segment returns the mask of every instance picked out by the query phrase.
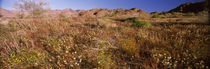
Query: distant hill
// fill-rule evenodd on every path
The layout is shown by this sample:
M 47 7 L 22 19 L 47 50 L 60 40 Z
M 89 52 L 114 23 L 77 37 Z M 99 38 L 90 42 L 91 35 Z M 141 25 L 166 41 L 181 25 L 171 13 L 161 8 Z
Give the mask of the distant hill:
M 190 12 L 197 13 L 202 11 L 207 10 L 208 5 L 207 1 L 202 1 L 204 2 L 189 3 L 186 3 L 179 6 L 178 7 L 171 10 L 168 12 L 181 12 L 186 13 Z
M 1 8 L 0 9 L 0 15 L 3 17 L 14 17 L 14 12 Z
M 54 17 L 59 16 L 59 14 L 64 14 L 68 16 L 68 15 L 77 14 L 78 14 L 77 11 L 73 10 L 68 8 L 69 9 L 59 10 L 51 10 L 47 12 L 47 14 L 52 15 L 54 15 Z
M 86 10 L 74 10 L 70 9 L 58 10 L 50 10 L 45 14 L 53 15 L 53 17 L 59 16 L 59 14 L 64 14 L 68 16 L 74 14 L 78 14 L 80 16 L 95 16 L 99 17 L 110 16 L 116 16 L 120 15 L 121 16 L 134 17 L 138 16 L 149 17 L 150 15 L 150 14 L 144 11 L 137 8 L 127 9 L 111 9 L 113 10 L 98 8 L 94 8 L 96 9 Z M 7 10 L 2 8 L 0 10 L 2 12 L 0 12 L 3 16 L 4 17 L 12 17 L 16 16 L 17 13 L 18 15 L 18 11 L 11 10 Z M 26 15 L 30 14 L 28 12 L 24 12 L 25 16 Z
M 142 10 L 137 8 L 127 9 L 111 9 L 113 10 L 100 8 L 94 8 L 96 9 L 86 10 L 74 10 L 70 9 L 58 10 L 50 10 L 45 14 L 49 15 L 47 14 L 54 16 L 52 17 L 56 17 L 60 15 L 58 14 L 63 14 L 67 16 L 69 16 L 73 14 L 75 14 L 81 16 L 93 16 L 100 17 L 109 16 L 113 17 L 111 16 L 115 16 L 124 17 L 122 16 L 131 17 L 136 17 L 141 16 L 139 17 L 146 18 L 150 17 L 152 16 L 148 13 Z M 203 1 L 204 2 L 189 3 L 183 4 L 169 11 L 169 13 L 174 12 L 181 12 L 185 13 L 190 12 L 197 13 L 202 11 L 207 10 L 207 6 L 208 6 L 207 2 Z M 15 17 L 18 13 L 18 11 L 11 10 L 7 10 L 2 8 L 0 8 L 0 14 L 4 17 Z M 28 12 L 24 12 L 25 15 L 29 15 L 29 13 Z
M 63 10 L 51 10 L 46 13 L 46 14 L 55 15 L 53 16 L 58 16 L 59 14 L 63 14 L 68 15 L 77 14 L 77 11 L 70 9 L 65 9 Z M 18 13 L 18 11 L 12 10 L 7 10 L 3 8 L 0 8 L 0 13 L 2 16 L 3 17 L 15 17 Z M 29 12 L 24 12 L 25 15 L 29 15 Z

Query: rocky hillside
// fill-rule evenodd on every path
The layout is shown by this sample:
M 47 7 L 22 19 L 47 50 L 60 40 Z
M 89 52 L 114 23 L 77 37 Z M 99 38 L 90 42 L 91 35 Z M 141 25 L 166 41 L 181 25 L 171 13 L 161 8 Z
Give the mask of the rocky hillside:
M 197 13 L 202 11 L 207 10 L 208 3 L 205 1 L 202 2 L 190 3 L 183 4 L 179 6 L 178 7 L 171 10 L 168 12 L 181 12 L 186 13 L 190 12 Z
M 110 9 L 95 8 L 97 9 L 85 10 L 74 10 L 70 9 L 58 10 L 51 10 L 47 12 L 47 14 L 55 16 L 55 17 L 59 15 L 60 14 L 64 14 L 68 16 L 74 14 L 79 14 L 77 15 L 87 17 L 91 16 L 102 17 L 109 16 L 113 17 L 111 16 L 119 16 L 134 17 L 141 16 L 147 18 L 145 17 L 150 17 L 150 14 L 144 11 L 137 8 L 127 9 L 116 9 L 108 10 Z M 3 14 L 3 17 L 13 17 L 18 13 L 15 11 L 11 11 L 1 8 L 0 11 L 1 9 L 1 14 Z M 29 15 L 27 14 L 29 13 L 25 12 L 26 15 Z
M 83 11 L 79 12 L 79 15 L 82 16 L 95 16 L 99 17 L 110 16 L 119 16 L 134 17 L 141 16 L 141 15 L 145 17 L 149 17 L 150 15 L 150 14 L 144 11 L 137 8 L 127 9 L 115 9 L 111 10 L 99 8 L 90 10 L 86 11 Z

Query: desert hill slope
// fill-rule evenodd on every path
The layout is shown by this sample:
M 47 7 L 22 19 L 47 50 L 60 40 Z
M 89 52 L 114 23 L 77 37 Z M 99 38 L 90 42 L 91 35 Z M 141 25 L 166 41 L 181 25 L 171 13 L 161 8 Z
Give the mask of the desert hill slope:
M 181 12 L 186 13 L 190 12 L 197 13 L 202 11 L 207 10 L 208 3 L 205 1 L 201 2 L 191 3 L 186 3 L 179 6 L 178 7 L 171 10 L 168 12 Z

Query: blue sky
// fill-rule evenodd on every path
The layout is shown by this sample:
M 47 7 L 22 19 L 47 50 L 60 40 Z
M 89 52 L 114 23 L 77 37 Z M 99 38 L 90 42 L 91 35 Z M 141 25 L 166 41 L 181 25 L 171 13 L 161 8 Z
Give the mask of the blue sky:
M 160 12 L 165 11 L 169 11 L 169 10 L 174 8 L 181 4 L 189 2 L 194 2 L 203 1 L 205 0 L 50 0 L 50 3 L 51 9 L 60 9 L 71 8 L 75 10 L 79 9 L 90 10 L 88 9 L 99 8 L 104 8 L 113 9 L 122 8 L 126 9 L 135 8 L 139 8 L 145 11 L 149 12 L 153 12 L 157 11 Z M 13 4 L 14 4 L 16 0 L 0 0 L 0 7 L 3 8 L 10 10 L 14 9 L 13 8 Z

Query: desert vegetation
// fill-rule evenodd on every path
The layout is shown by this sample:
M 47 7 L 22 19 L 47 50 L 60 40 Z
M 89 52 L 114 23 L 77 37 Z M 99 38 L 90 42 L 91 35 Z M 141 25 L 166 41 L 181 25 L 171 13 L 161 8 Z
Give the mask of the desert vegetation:
M 148 17 L 143 17 L 139 15 L 133 17 L 124 15 L 130 15 L 125 12 L 112 13 L 99 17 L 97 14 L 91 15 L 87 12 L 83 12 L 80 14 L 72 16 L 67 16 L 62 13 L 57 18 L 49 17 L 38 17 L 40 12 L 41 11 L 32 11 L 35 13 L 29 13 L 34 15 L 38 15 L 37 17 L 33 17 L 27 16 L 29 17 L 8 19 L 8 23 L 0 23 L 0 68 L 5 69 L 50 69 L 94 69 L 92 68 L 101 69 L 129 69 L 127 68 L 136 69 L 178 69 L 182 68 L 197 69 L 208 69 L 210 64 L 209 57 L 210 57 L 209 52 L 210 47 L 209 30 L 208 18 L 206 17 L 207 13 L 201 13 L 204 15 L 198 15 L 199 13 L 181 13 L 177 12 L 169 13 L 160 13 L 144 14 Z M 136 10 L 141 11 L 137 9 L 126 10 L 132 12 Z

